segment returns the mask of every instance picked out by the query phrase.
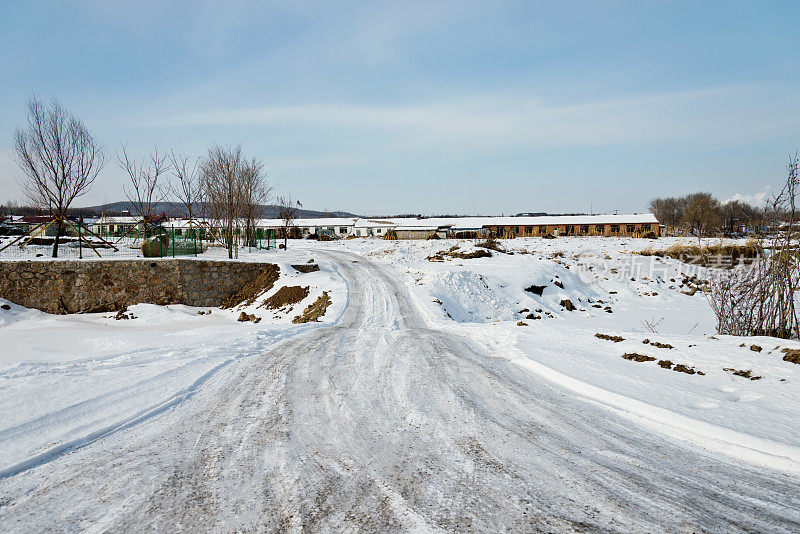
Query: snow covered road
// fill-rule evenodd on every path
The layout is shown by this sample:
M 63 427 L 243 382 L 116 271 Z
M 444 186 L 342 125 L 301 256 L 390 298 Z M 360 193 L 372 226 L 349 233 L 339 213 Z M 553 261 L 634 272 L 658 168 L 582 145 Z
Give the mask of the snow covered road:
M 348 303 L 340 319 L 330 327 L 315 329 L 276 345 L 263 354 L 237 360 L 216 372 L 187 400 L 138 424 L 21 473 L 0 480 L 0 524 L 4 531 L 129 531 L 394 530 L 522 531 L 601 530 L 628 531 L 800 531 L 800 480 L 798 476 L 752 467 L 639 427 L 528 372 L 508 360 L 487 353 L 481 345 L 427 325 L 407 289 L 382 267 L 352 253 L 326 252 L 348 286 Z

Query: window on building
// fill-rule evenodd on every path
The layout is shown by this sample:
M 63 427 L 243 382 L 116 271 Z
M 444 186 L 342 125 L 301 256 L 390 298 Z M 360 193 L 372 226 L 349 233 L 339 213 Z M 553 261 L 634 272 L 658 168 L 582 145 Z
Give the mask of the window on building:
M 345 227 L 340 227 L 339 230 L 340 233 L 345 233 L 347 232 L 347 228 Z
M 641 225 L 641 230 L 642 232 L 646 232 L 651 230 L 651 226 L 648 224 L 646 225 Z
M 619 225 L 611 225 L 610 228 L 610 232 L 613 233 L 619 233 Z
M 628 233 L 632 233 L 635 232 L 635 225 L 629 224 L 630 225 L 626 225 L 626 230 Z
M 589 226 L 587 225 L 584 225 L 580 226 L 580 233 L 583 234 L 587 234 L 589 231 Z
M 381 233 L 381 229 L 379 227 L 376 231 L 377 234 L 380 234 Z
M 532 235 L 533 231 L 533 227 L 529 226 L 527 228 L 526 226 L 525 233 L 528 235 Z
M 604 225 L 596 225 L 595 231 L 598 233 L 603 233 L 605 232 L 605 228 Z
M 547 227 L 545 226 L 539 226 L 539 234 L 541 234 L 543 235 L 547 233 Z

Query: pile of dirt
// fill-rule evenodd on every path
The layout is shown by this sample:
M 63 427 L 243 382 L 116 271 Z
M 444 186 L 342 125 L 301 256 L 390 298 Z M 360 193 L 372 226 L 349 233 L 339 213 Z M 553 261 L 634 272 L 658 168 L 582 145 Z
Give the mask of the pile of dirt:
M 694 375 L 692 374 L 704 375 L 705 373 L 696 370 L 692 367 L 681 364 L 676 364 L 672 371 L 682 372 L 687 374 Z
M 560 305 L 564 307 L 567 311 L 575 311 L 577 308 L 572 304 L 571 300 L 567 299 L 565 299 L 560 302 Z
M 315 263 L 310 264 L 291 265 L 292 268 L 301 273 L 305 273 L 305 274 L 313 272 L 320 270 L 319 265 Z
M 760 352 L 763 350 L 762 347 L 754 344 L 750 346 L 750 350 L 754 352 Z
M 253 314 L 248 314 L 244 312 L 241 312 L 240 315 L 237 320 L 240 322 L 251 322 L 256 323 L 260 322 L 261 318 L 256 316 Z
M 656 363 L 661 367 L 667 369 L 672 369 L 673 364 L 674 363 L 669 360 L 660 360 Z
M 283 307 L 296 304 L 306 298 L 309 293 L 309 287 L 293 286 L 285 286 L 280 288 L 277 292 L 270 297 L 264 300 L 260 306 L 271 310 L 283 308 Z
M 280 270 L 278 266 L 274 264 L 268 264 L 255 278 L 230 297 L 224 301 L 220 307 L 223 309 L 229 309 L 239 305 L 247 306 L 253 303 L 257 297 L 266 291 L 270 290 L 279 277 Z
M 800 350 L 796 349 L 789 349 L 785 348 L 780 351 L 784 353 L 783 360 L 792 363 L 796 364 L 800 364 Z
M 323 294 L 313 303 L 306 308 L 300 316 L 295 317 L 292 321 L 293 323 L 298 324 L 318 321 L 320 317 L 324 316 L 325 312 L 332 302 L 327 292 L 323 292 Z
M 640 362 L 644 362 L 655 361 L 656 358 L 636 353 L 627 353 L 622 355 L 622 358 L 632 361 Z
M 652 343 L 649 339 L 645 339 L 641 342 L 644 344 L 648 344 L 655 347 L 665 349 L 671 349 L 675 348 L 672 345 L 655 341 L 652 341 Z
M 596 337 L 600 339 L 612 341 L 616 343 L 624 341 L 625 339 L 620 336 L 616 336 L 605 334 L 600 333 L 596 333 L 595 336 Z
M 737 370 L 733 368 L 723 368 L 724 371 L 731 372 L 733 375 L 743 377 L 750 380 L 758 380 L 762 378 L 761 376 L 752 376 L 752 370 Z

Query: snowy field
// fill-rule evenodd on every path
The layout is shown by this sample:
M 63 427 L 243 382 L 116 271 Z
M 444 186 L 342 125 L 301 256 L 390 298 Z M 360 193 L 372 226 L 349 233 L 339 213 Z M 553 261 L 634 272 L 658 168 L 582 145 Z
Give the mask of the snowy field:
M 262 299 L 243 310 L 263 318 L 258 324 L 235 321 L 242 309 L 226 310 L 140 304 L 128 309 L 134 320 L 115 320 L 114 314 L 52 315 L 15 306 L 0 312 L 0 405 L 3 415 L 0 425 L 0 473 L 11 473 L 167 408 L 192 394 L 210 375 L 235 360 L 263 351 L 266 347 L 321 324 L 293 325 L 290 320 L 326 290 L 334 302 L 320 324 L 333 322 L 347 303 L 346 287 L 319 250 L 346 250 L 385 266 L 410 288 L 428 322 L 481 343 L 496 357 L 508 359 L 534 373 L 644 425 L 752 463 L 800 472 L 800 367 L 782 360 L 781 347 L 800 348 L 798 343 L 766 338 L 738 338 L 714 335 L 715 319 L 701 290 L 692 295 L 681 283 L 685 276 L 707 279 L 706 269 L 672 260 L 630 254 L 650 247 L 663 248 L 681 240 L 566 238 L 552 240 L 519 238 L 500 242 L 508 253 L 492 251 L 492 257 L 465 259 L 443 255 L 444 262 L 427 260 L 443 250 L 467 253 L 477 250 L 472 240 L 391 241 L 360 239 L 331 242 L 291 241 L 289 251 L 241 252 L 240 261 L 272 261 L 281 265 L 281 278 L 264 298 L 285 286 L 310 286 L 309 296 L 292 307 L 270 312 L 258 306 Z M 289 266 L 314 258 L 323 270 L 301 275 Z M 687 374 L 657 365 L 664 360 L 705 374 Z M 653 357 L 657 361 L 637 362 L 621 358 L 627 352 Z M 202 258 L 226 258 L 222 250 L 212 249 Z M 749 371 L 756 380 L 740 377 L 725 369 Z M 625 338 L 616 342 L 595 337 L 597 333 Z M 568 312 L 560 303 L 567 298 L 577 309 Z M 542 295 L 524 289 L 537 285 Z M 673 347 L 660 348 L 643 340 Z
M 641 239 L 564 238 L 560 239 L 521 238 L 499 242 L 510 254 L 494 252 L 490 258 L 461 259 L 445 257 L 444 263 L 425 259 L 457 246 L 456 252 L 474 252 L 474 240 L 393 241 L 357 240 L 330 244 L 363 254 L 371 260 L 391 266 L 409 286 L 431 323 L 485 344 L 496 357 L 510 359 L 526 369 L 590 399 L 636 422 L 754 464 L 800 472 L 800 371 L 800 366 L 782 360 L 781 348 L 800 348 L 797 342 L 761 337 L 715 336 L 715 319 L 704 293 L 680 284 L 686 276 L 708 279 L 707 269 L 670 259 L 632 254 L 649 248 L 662 249 L 676 243 L 698 244 L 696 239 L 663 238 L 656 241 Z M 660 367 L 658 361 L 669 361 L 705 374 L 689 374 Z M 620 357 L 629 352 L 657 358 L 649 362 L 635 362 Z M 618 342 L 596 338 L 597 333 L 625 338 Z M 559 303 L 568 298 L 578 309 L 569 312 Z M 751 381 L 724 369 L 750 371 Z M 524 290 L 535 285 L 545 288 L 540 296 Z M 674 347 L 660 348 L 643 340 Z M 526 319 L 531 314 L 542 319 Z
M 39 527 L 73 530 L 242 530 L 279 529 L 455 530 L 518 529 L 568 530 L 590 525 L 599 530 L 792 530 L 800 521 L 796 503 L 781 500 L 795 490 L 800 472 L 799 366 L 782 360 L 781 348 L 800 348 L 799 343 L 769 338 L 714 336 L 714 317 L 702 290 L 706 269 L 633 253 L 649 247 L 665 248 L 678 240 L 567 238 L 548 240 L 534 238 L 501 241 L 504 252 L 478 253 L 473 240 L 393 241 L 358 239 L 330 242 L 290 241 L 290 250 L 240 253 L 240 261 L 274 262 L 282 269 L 279 281 L 247 308 L 227 310 L 141 304 L 130 307 L 121 321 L 112 313 L 55 316 L 0 301 L 0 380 L 0 517 L 13 532 Z M 291 320 L 326 291 L 333 301 L 319 323 L 293 324 Z M 295 303 L 267 310 L 260 305 L 288 286 L 309 287 L 307 296 Z M 314 259 L 321 270 L 301 275 L 290 266 Z M 221 250 L 211 249 L 203 258 L 225 258 Z M 242 311 L 261 320 L 237 322 Z
M 320 258 L 321 271 L 301 274 L 290 267 L 316 258 L 305 251 L 290 249 L 288 253 L 274 251 L 242 255 L 240 261 L 264 261 L 278 264 L 282 275 L 272 288 L 251 306 L 225 310 L 178 305 L 164 306 L 140 304 L 129 307 L 126 316 L 135 318 L 118 320 L 115 313 L 53 315 L 19 306 L 1 299 L 11 309 L 0 311 L 0 477 L 49 459 L 65 450 L 85 444 L 120 428 L 152 416 L 187 398 L 213 374 L 236 360 L 260 353 L 273 344 L 335 320 L 346 303 L 346 289 L 340 277 Z M 309 295 L 297 304 L 278 310 L 258 308 L 262 300 L 271 296 L 282 286 L 309 287 Z M 291 320 L 321 295 L 327 290 L 333 303 L 319 323 L 293 325 Z M 214 249 L 202 255 L 201 259 L 228 259 L 223 250 Z M 258 323 L 236 321 L 242 311 L 264 318 Z

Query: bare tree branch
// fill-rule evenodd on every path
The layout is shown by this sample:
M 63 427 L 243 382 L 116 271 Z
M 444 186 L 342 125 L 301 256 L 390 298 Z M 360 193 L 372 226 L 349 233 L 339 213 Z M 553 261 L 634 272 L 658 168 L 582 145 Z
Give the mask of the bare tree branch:
M 14 142 L 15 160 L 26 177 L 21 183 L 24 194 L 34 205 L 47 209 L 56 221 L 56 232 L 52 256 L 57 258 L 59 239 L 65 229 L 64 220 L 73 201 L 87 192 L 106 163 L 104 151 L 81 121 L 69 112 L 55 99 L 47 106 L 34 96 L 28 102 L 28 121 L 26 129 L 16 129 Z

